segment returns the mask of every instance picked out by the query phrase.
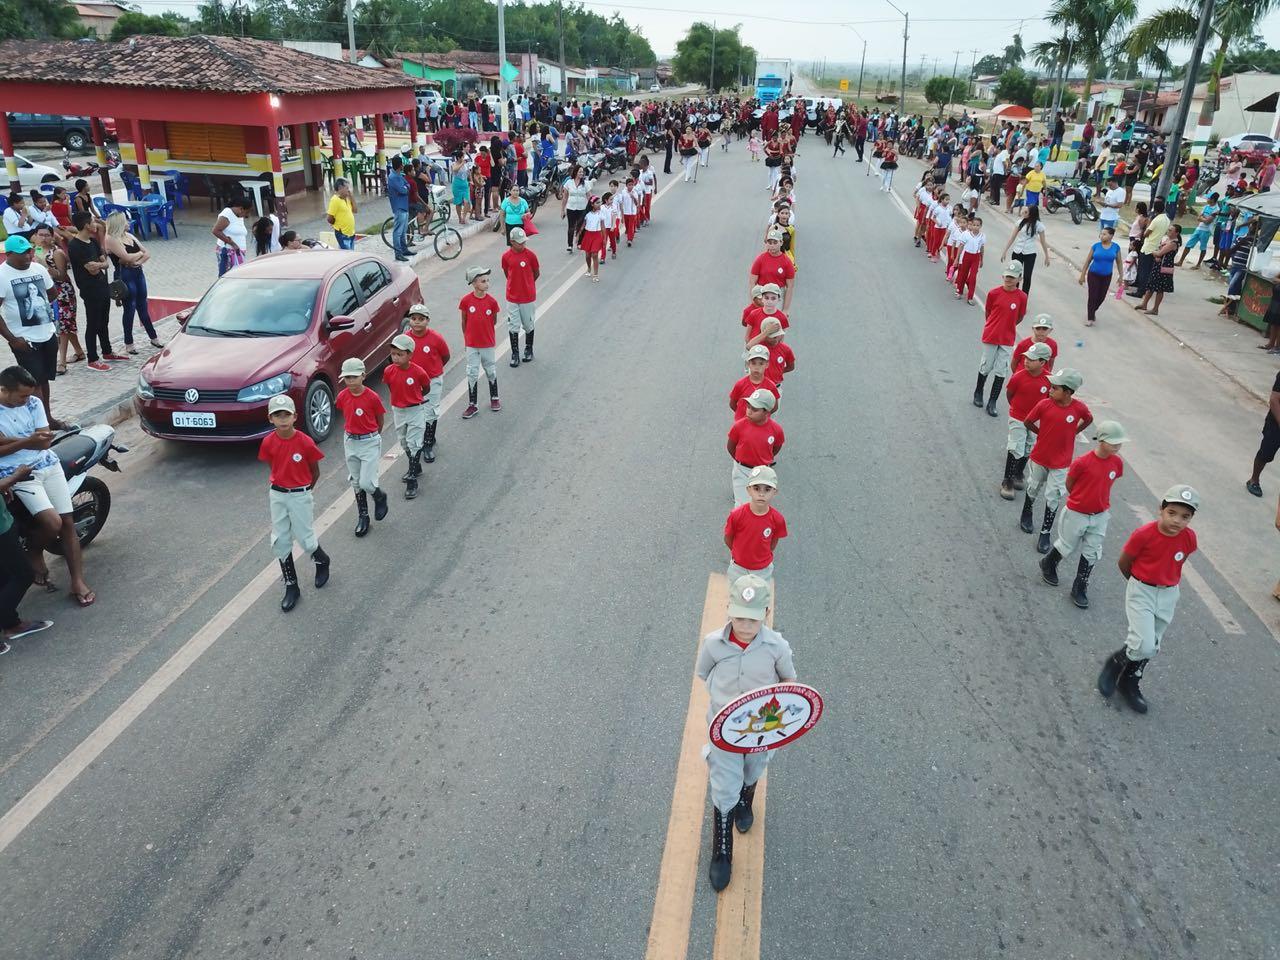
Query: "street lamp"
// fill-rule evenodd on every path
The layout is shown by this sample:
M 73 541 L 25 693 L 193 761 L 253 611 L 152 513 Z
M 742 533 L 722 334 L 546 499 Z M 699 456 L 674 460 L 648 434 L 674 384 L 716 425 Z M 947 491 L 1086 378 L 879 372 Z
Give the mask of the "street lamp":
M 885 0 L 893 9 L 904 16 L 903 52 L 901 78 L 899 117 L 905 117 L 905 97 L 906 75 L 907 46 L 909 30 L 909 14 L 900 8 L 890 0 Z
M 861 95 L 864 71 L 865 67 L 865 57 L 867 45 L 866 39 L 850 24 L 841 24 L 853 32 L 863 41 L 863 46 L 856 99 L 860 99 Z

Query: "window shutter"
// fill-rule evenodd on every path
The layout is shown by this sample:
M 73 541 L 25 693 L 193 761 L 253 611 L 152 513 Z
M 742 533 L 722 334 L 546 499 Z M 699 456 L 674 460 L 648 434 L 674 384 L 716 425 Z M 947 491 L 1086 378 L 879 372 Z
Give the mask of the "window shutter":
M 212 125 L 183 122 L 168 122 L 165 126 L 170 158 L 177 160 L 242 164 L 246 161 L 243 127 L 224 125 Z

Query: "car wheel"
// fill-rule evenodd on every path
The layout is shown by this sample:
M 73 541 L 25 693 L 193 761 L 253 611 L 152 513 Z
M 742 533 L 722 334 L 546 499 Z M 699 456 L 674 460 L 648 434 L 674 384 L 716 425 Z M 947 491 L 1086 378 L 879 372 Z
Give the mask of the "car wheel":
M 60 179 L 56 174 L 46 174 L 41 179 L 41 184 L 54 183 L 59 181 Z
M 85 133 L 77 130 L 73 130 L 68 132 L 65 136 L 64 143 L 68 150 L 75 151 L 80 151 L 84 150 L 88 143 L 88 139 Z
M 326 439 L 332 433 L 334 418 L 334 402 L 333 393 L 329 385 L 322 380 L 315 380 L 310 383 L 304 396 L 304 430 L 312 439 L 318 443 Z

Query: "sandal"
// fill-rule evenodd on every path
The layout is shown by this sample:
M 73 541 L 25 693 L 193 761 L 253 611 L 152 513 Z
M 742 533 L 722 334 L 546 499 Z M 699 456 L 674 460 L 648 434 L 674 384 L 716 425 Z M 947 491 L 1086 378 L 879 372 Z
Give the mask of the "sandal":
M 39 587 L 43 588 L 46 593 L 55 593 L 59 591 L 59 588 L 49 580 L 48 573 L 41 577 L 33 578 L 33 586 Z
M 83 353 L 79 353 L 72 357 L 69 362 L 75 363 L 84 361 L 86 359 L 86 355 Z
M 68 373 L 68 369 L 66 363 L 61 363 L 56 366 L 56 373 L 59 375 L 65 375 Z
M 83 608 L 91 606 L 96 600 L 96 594 L 92 591 L 82 594 L 71 594 L 79 607 Z

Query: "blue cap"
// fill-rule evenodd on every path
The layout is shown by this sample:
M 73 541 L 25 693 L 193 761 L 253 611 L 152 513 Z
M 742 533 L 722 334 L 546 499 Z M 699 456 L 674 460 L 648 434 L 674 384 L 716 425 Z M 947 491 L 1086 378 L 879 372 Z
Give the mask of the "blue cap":
M 31 250 L 32 246 L 26 238 L 21 236 L 11 236 L 5 242 L 5 249 L 6 253 L 22 254 Z

